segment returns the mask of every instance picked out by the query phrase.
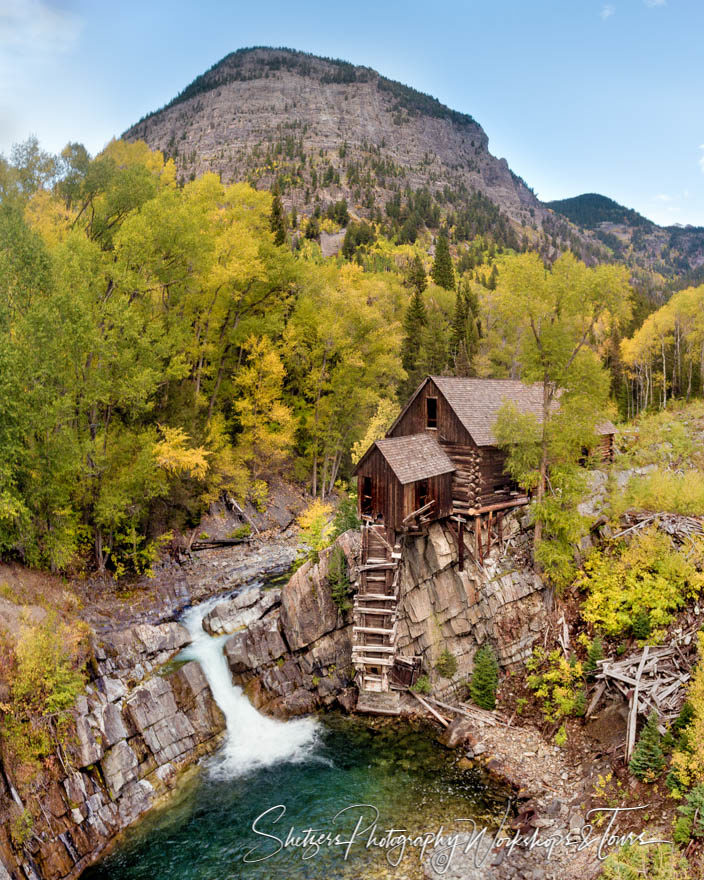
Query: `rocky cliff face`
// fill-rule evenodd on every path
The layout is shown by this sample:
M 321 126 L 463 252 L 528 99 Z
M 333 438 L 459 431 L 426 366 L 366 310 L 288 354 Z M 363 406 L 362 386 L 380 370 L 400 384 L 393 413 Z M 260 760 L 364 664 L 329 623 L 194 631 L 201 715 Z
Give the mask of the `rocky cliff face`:
M 219 173 L 225 181 L 248 180 L 258 188 L 269 188 L 278 179 L 288 207 L 295 203 L 300 211 L 318 200 L 324 205 L 344 197 L 359 214 L 366 215 L 407 187 L 441 192 L 446 186 L 461 193 L 474 190 L 485 194 L 515 221 L 528 223 L 547 211 L 504 161 L 489 153 L 487 135 L 474 119 L 445 107 L 433 98 L 380 76 L 375 70 L 283 49 L 258 49 L 235 51 L 197 79 L 166 107 L 144 118 L 123 135 L 129 140 L 141 139 L 175 159 L 180 177 L 185 180 L 209 171 Z
M 12 767 L 4 761 L 0 780 L 0 880 L 57 880 L 75 877 L 96 858 L 117 833 L 146 811 L 175 782 L 178 771 L 217 745 L 225 723 L 198 663 L 190 661 L 176 670 L 159 675 L 158 668 L 190 640 L 187 631 L 177 623 L 143 624 L 105 636 L 96 651 L 96 676 L 74 709 L 75 733 L 69 736 L 53 765 L 47 763 L 26 790 L 14 784 Z M 12 832 L 21 826 L 26 807 L 32 804 L 34 819 L 22 842 Z
M 513 513 L 504 517 L 503 542 L 493 546 L 481 566 L 473 557 L 473 536 L 465 535 L 465 571 L 458 571 L 456 538 L 446 526 L 437 523 L 430 526 L 427 535 L 407 539 L 403 554 L 400 602 L 402 613 L 399 620 L 397 641 L 402 654 L 423 656 L 426 669 L 431 670 L 445 648 L 457 658 L 459 677 L 465 677 L 471 671 L 474 652 L 487 640 L 496 650 L 500 664 L 509 667 L 525 658 L 546 621 L 545 592 L 543 583 L 530 564 L 531 531 L 522 529 L 520 514 Z
M 351 659 L 351 618 L 341 612 L 332 599 L 327 581 L 328 561 L 333 548 L 323 551 L 319 563 L 307 563 L 297 570 L 281 592 L 281 605 L 270 607 L 258 621 L 233 634 L 224 647 L 235 684 L 242 685 L 256 707 L 271 714 L 286 717 L 310 712 L 319 707 L 327 707 L 337 704 L 348 710 L 355 705 L 354 672 Z M 343 550 L 353 579 L 358 563 L 359 533 L 347 531 L 336 542 Z
M 504 517 L 503 543 L 494 545 L 481 566 L 473 558 L 473 539 L 466 535 L 465 570 L 459 571 L 456 539 L 446 525 L 434 523 L 425 535 L 406 539 L 403 550 L 397 643 L 401 654 L 422 656 L 424 668 L 436 681 L 439 677 L 434 666 L 445 649 L 457 658 L 456 680 L 464 679 L 471 672 L 474 653 L 487 640 L 495 649 L 501 665 L 508 668 L 524 659 L 546 622 L 546 589 L 530 563 L 531 530 L 521 528 L 521 518 L 515 512 Z M 351 618 L 340 613 L 331 598 L 327 578 L 329 549 L 315 565 L 309 563 L 299 569 L 282 591 L 280 610 L 276 608 L 230 638 L 225 649 L 235 682 L 243 685 L 256 706 L 264 711 L 283 716 L 308 712 L 319 706 L 341 705 L 348 710 L 357 700 L 352 663 Z M 347 559 L 351 582 L 355 581 L 359 559 L 359 533 L 349 532 L 337 539 Z

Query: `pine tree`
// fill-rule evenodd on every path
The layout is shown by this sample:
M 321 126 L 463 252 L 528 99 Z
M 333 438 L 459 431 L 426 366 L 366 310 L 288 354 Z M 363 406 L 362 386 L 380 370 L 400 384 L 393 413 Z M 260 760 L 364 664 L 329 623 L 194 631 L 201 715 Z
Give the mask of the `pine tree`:
M 594 673 L 597 668 L 597 661 L 598 661 L 604 658 L 603 642 L 598 636 L 592 641 L 590 643 L 587 652 L 587 657 L 584 666 L 584 672 L 589 675 Z
M 279 193 L 276 190 L 273 194 L 272 205 L 270 217 L 270 229 L 274 236 L 274 243 L 277 245 L 284 245 L 286 238 L 286 227 L 285 214 Z
M 660 743 L 661 737 L 658 728 L 658 715 L 654 710 L 649 716 L 638 740 L 629 764 L 629 771 L 641 781 L 652 781 L 664 767 L 664 758 Z
M 494 710 L 496 703 L 496 693 L 498 686 L 498 662 L 494 653 L 490 646 L 486 645 L 479 648 L 474 657 L 474 667 L 470 684 L 470 694 L 473 701 L 477 706 L 486 710 Z
M 436 246 L 435 257 L 431 273 L 433 279 L 437 285 L 448 290 L 455 290 L 455 280 L 454 271 L 450 254 L 447 235 L 443 230 L 438 236 Z
M 419 379 L 418 371 L 424 331 L 428 321 L 428 316 L 421 290 L 417 286 L 413 293 L 404 318 L 404 336 L 401 349 L 402 365 L 407 374 L 406 381 L 400 390 L 403 397 L 415 389 Z
M 420 293 L 424 291 L 427 285 L 427 278 L 424 266 L 420 257 L 416 255 L 410 264 L 407 275 L 406 280 L 407 285 Z

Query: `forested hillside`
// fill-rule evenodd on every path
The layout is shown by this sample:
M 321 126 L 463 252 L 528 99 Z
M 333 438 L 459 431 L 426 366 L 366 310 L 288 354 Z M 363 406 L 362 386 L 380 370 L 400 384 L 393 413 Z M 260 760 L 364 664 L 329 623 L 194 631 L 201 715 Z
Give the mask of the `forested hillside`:
M 73 143 L 59 157 L 48 156 L 31 140 L 3 162 L 0 252 L 0 346 L 2 391 L 0 417 L 0 553 L 56 570 L 95 566 L 119 573 L 147 570 L 162 542 L 196 527 L 207 505 L 224 494 L 265 507 L 269 482 L 276 474 L 301 483 L 314 496 L 325 497 L 350 475 L 355 460 L 389 425 L 402 402 L 426 373 L 540 379 L 563 391 L 563 423 L 549 428 L 543 451 L 555 485 L 572 467 L 611 396 L 624 414 L 702 392 L 701 291 L 684 291 L 642 325 L 625 268 L 606 265 L 588 268 L 569 253 L 549 263 L 476 234 L 469 244 L 453 244 L 452 228 L 420 232 L 412 244 L 388 237 L 386 227 L 348 214 L 342 254 L 324 260 L 315 228 L 302 235 L 280 197 L 242 183 L 225 185 L 212 173 L 179 185 L 174 164 L 142 143 L 113 142 L 95 159 Z M 531 426 L 509 427 L 524 433 L 523 471 L 530 472 Z

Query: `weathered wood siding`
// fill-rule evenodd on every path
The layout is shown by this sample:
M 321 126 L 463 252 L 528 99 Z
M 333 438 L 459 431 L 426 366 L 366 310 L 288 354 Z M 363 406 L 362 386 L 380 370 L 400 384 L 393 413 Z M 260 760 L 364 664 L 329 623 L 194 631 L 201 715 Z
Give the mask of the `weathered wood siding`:
M 428 380 L 408 410 L 388 436 L 404 436 L 426 432 L 436 437 L 439 443 L 444 443 L 463 445 L 473 444 L 472 439 L 432 380 Z M 437 429 L 429 429 L 426 425 L 426 399 L 429 397 L 437 398 L 438 403 L 437 412 Z
M 480 491 L 480 506 L 486 506 L 511 500 L 512 493 L 518 490 L 517 485 L 505 471 L 506 454 L 497 447 L 481 447 L 480 472 L 481 476 Z
M 398 529 L 404 517 L 404 498 L 403 487 L 378 449 L 374 448 L 362 464 L 358 473 L 358 508 L 361 516 L 362 510 L 362 497 L 364 477 L 370 477 L 372 482 L 372 506 L 371 515 L 375 519 L 380 513 L 387 528 Z
M 387 528 L 397 532 L 403 527 L 403 519 L 421 506 L 417 503 L 420 482 L 402 485 L 380 452 L 375 448 L 361 465 L 358 474 L 358 511 L 361 516 L 364 478 L 369 477 L 372 482 L 372 505 L 371 514 L 374 519 L 380 513 Z M 452 473 L 427 478 L 428 498 L 435 501 L 436 505 L 432 512 L 434 517 L 446 517 L 452 512 Z

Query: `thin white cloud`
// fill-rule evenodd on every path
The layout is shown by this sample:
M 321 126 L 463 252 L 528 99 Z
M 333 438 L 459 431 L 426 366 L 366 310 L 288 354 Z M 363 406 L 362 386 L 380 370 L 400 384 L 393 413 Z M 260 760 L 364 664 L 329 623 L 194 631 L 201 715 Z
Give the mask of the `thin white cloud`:
M 644 0 L 644 4 L 648 7 L 652 8 L 659 7 L 667 5 L 667 0 Z
M 0 0 L 0 50 L 21 56 L 54 55 L 69 50 L 76 44 L 83 25 L 81 17 L 71 11 L 59 8 L 46 0 Z
M 615 14 L 616 10 L 615 6 L 611 4 L 606 4 L 602 6 L 600 14 L 601 20 L 607 20 Z

